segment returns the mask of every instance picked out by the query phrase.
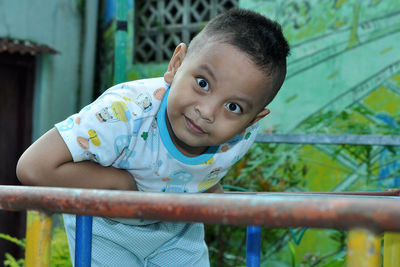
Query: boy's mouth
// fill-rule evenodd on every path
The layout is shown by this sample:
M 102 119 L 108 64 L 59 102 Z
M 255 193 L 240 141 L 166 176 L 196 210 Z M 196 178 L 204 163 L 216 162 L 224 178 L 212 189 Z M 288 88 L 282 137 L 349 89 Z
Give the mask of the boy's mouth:
M 190 119 L 188 117 L 184 116 L 186 124 L 186 125 L 188 128 L 188 129 L 197 134 L 204 134 L 206 133 L 201 127 L 197 125 Z

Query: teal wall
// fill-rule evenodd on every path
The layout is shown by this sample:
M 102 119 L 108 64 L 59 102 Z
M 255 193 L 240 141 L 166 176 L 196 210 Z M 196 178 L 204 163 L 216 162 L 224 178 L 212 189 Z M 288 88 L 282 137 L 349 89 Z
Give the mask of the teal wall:
M 55 123 L 63 119 L 74 112 L 85 103 L 89 103 L 92 99 L 93 69 L 97 23 L 97 6 L 96 1 L 68 0 L 0 0 L 0 37 L 31 41 L 49 46 L 60 53 L 53 55 L 36 55 L 35 93 L 33 121 L 33 134 L 35 139 L 49 129 Z
M 99 74 L 99 88 L 97 88 L 97 94 L 99 94 L 114 84 L 113 72 L 114 70 L 113 66 L 115 42 L 115 21 L 117 0 L 101 0 L 101 7 L 100 16 L 102 22 L 100 26 L 102 48 L 100 57 Z M 126 61 L 126 80 L 134 80 L 152 77 L 159 77 L 163 75 L 168 65 L 168 62 L 149 64 L 134 64 L 133 60 L 134 50 L 134 46 L 133 42 L 134 38 L 134 20 L 135 12 L 133 2 L 133 0 L 127 0 L 127 17 L 128 27 L 126 39 L 127 40 Z

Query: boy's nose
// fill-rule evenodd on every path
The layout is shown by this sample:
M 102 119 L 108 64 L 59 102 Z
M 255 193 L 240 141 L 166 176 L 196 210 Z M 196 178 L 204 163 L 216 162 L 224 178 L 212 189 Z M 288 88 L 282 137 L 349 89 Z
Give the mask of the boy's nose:
M 199 104 L 197 104 L 195 107 L 195 111 L 199 114 L 200 118 L 207 121 L 209 123 L 210 123 L 214 122 L 215 118 L 215 114 L 217 109 L 217 107 L 216 103 L 208 98 L 207 98 L 197 103 Z

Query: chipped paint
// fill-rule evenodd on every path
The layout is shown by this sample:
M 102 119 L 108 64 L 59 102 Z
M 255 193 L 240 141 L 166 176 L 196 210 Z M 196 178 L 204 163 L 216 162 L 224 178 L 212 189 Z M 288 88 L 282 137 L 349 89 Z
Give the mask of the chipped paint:
M 371 232 L 367 230 L 361 229 L 355 229 L 350 231 L 348 235 L 347 258 L 347 266 L 381 267 L 380 261 L 381 261 L 380 253 L 381 249 L 380 242 L 380 237 Z
M 26 246 L 25 261 L 27 267 L 46 267 L 50 266 L 50 247 L 51 241 L 52 219 L 51 215 L 42 212 L 34 211 L 29 211 L 27 217 L 27 230 L 26 239 L 27 241 Z

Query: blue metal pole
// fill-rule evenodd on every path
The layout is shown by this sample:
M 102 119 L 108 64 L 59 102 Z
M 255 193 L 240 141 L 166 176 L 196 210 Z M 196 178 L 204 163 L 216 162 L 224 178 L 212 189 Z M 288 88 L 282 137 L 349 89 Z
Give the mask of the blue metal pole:
M 260 265 L 260 260 L 261 238 L 261 227 L 259 226 L 247 226 L 246 247 L 247 245 L 246 256 L 246 266 L 249 267 L 259 267 Z
M 92 237 L 92 223 L 93 219 L 92 216 L 76 215 L 76 229 L 75 252 L 75 267 L 91 267 L 91 259 Z

